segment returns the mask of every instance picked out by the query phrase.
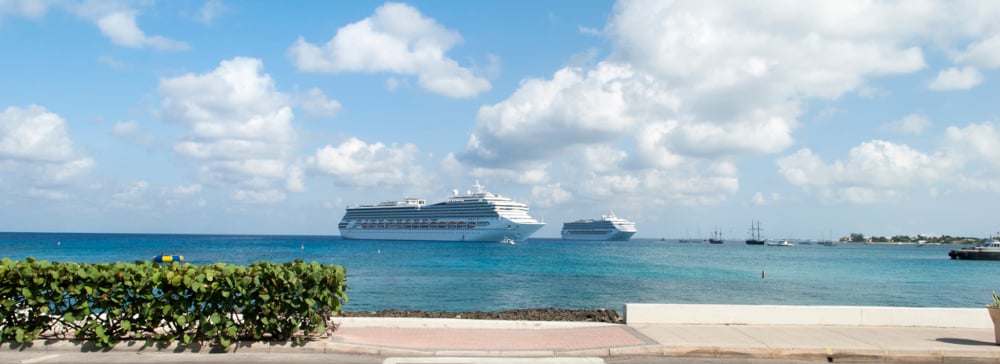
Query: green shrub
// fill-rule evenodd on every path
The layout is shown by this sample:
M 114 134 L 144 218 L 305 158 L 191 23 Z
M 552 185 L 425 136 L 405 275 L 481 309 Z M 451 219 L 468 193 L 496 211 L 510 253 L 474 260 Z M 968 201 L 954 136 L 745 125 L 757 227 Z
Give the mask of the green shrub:
M 346 275 L 343 266 L 296 262 L 283 264 L 259 262 L 246 267 L 221 263 L 201 266 L 177 263 L 162 265 L 147 262 L 86 264 L 37 261 L 31 258 L 17 262 L 4 258 L 0 263 L 0 341 L 24 342 L 37 339 L 43 332 L 67 332 L 78 338 L 93 340 L 99 347 L 111 347 L 123 339 L 134 338 L 144 339 L 148 342 L 210 342 L 227 348 L 236 340 L 247 339 L 293 340 L 299 343 L 304 338 L 328 333 L 332 329 L 331 318 L 339 313 L 346 299 Z

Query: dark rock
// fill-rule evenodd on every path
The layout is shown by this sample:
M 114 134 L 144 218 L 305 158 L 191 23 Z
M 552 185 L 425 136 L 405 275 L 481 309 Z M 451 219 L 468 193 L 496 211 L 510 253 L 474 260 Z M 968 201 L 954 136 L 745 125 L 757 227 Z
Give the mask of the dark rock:
M 401 310 L 391 309 L 379 311 L 361 311 L 357 312 L 345 311 L 340 313 L 340 317 L 389 317 L 430 318 L 449 318 L 472 319 L 533 321 L 566 321 L 589 322 L 621 323 L 622 321 L 616 310 L 602 309 L 570 309 L 548 308 L 535 308 L 533 309 L 519 309 L 485 312 L 480 311 L 466 312 L 440 312 L 416 310 Z

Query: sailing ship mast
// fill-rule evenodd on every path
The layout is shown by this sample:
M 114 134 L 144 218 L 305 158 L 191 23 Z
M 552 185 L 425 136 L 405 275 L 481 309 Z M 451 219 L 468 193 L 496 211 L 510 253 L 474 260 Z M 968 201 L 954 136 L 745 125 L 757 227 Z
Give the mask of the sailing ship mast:
M 751 234 L 750 239 L 746 239 L 746 244 L 751 245 L 764 245 L 765 240 L 761 238 L 760 232 L 762 229 L 759 221 L 752 221 L 750 231 Z M 756 226 L 754 225 L 756 222 Z

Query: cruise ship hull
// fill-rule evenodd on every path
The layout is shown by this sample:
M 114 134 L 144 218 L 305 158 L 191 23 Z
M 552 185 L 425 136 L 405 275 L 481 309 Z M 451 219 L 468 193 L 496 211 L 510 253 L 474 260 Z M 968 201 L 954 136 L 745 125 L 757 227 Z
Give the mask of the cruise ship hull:
M 604 232 L 582 232 L 562 231 L 562 239 L 565 240 L 592 241 L 628 241 L 637 232 L 633 231 L 626 231 L 614 230 L 616 231 Z
M 341 229 L 341 238 L 351 240 L 395 240 L 418 241 L 456 241 L 479 242 L 497 242 L 508 238 L 518 242 L 524 242 L 528 237 L 542 228 L 545 224 L 517 224 L 509 228 L 481 228 L 446 230 L 404 229 Z

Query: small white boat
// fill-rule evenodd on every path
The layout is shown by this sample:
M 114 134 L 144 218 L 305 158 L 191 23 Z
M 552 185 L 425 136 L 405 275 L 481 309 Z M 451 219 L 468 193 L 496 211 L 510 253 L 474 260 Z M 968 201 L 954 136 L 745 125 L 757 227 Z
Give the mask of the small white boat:
M 788 241 L 788 240 L 784 240 L 780 242 L 768 242 L 767 245 L 770 246 L 782 246 L 784 247 L 795 246 L 795 244 Z
M 516 244 L 515 240 L 514 240 L 509 237 L 505 236 L 501 241 L 500 239 L 500 243 L 504 244 L 508 244 L 512 245 Z

